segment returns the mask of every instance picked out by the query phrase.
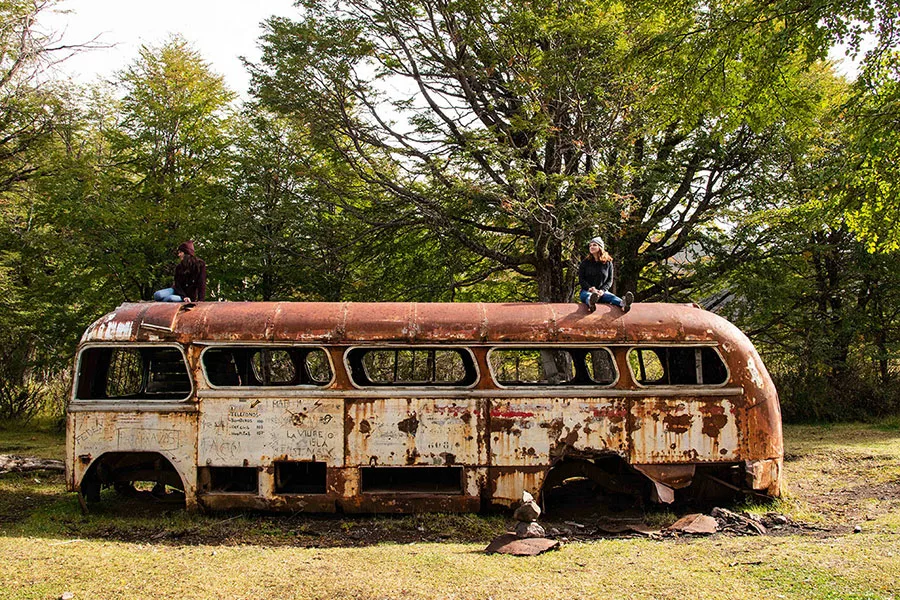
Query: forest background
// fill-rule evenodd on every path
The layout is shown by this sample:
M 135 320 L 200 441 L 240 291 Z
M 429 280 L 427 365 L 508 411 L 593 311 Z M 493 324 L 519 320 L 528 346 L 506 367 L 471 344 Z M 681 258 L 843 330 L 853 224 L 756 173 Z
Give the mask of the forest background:
M 143 300 L 170 284 L 176 244 L 192 238 L 209 266 L 209 300 L 444 301 L 572 301 L 587 240 L 601 234 L 617 262 L 616 292 L 634 291 L 637 301 L 695 302 L 732 320 L 752 338 L 777 382 L 787 420 L 855 419 L 900 414 L 900 197 L 900 60 L 897 0 L 648 1 L 572 0 L 300 0 L 295 18 L 273 17 L 264 23 L 259 64 L 249 64 L 252 87 L 241 100 L 186 39 L 176 36 L 143 50 L 108 83 L 85 87 L 54 76 L 53 64 L 85 49 L 60 46 L 59 36 L 39 26 L 54 0 L 0 0 L 0 421 L 60 416 L 65 406 L 75 346 L 86 325 L 122 302 Z M 853 81 L 838 74 L 825 56 L 837 44 L 858 55 L 860 70 Z

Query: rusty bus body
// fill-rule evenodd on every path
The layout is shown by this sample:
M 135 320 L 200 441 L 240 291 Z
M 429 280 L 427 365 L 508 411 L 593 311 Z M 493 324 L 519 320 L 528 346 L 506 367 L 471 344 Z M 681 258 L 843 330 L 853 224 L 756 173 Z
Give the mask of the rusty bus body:
M 67 486 L 90 500 L 98 500 L 101 487 L 125 488 L 133 481 L 148 481 L 181 494 L 188 509 L 253 509 L 328 512 L 472 511 L 515 504 L 525 490 L 539 497 L 571 477 L 582 475 L 598 481 L 604 490 L 637 482 L 648 499 L 664 502 L 711 486 L 778 496 L 783 455 L 780 409 L 773 383 L 750 341 L 731 323 L 694 305 L 637 303 L 629 314 L 603 304 L 591 315 L 577 304 L 388 303 L 126 303 L 88 327 L 78 348 L 75 380 L 67 416 Z M 528 375 L 526 365 L 541 360 L 551 376 Z

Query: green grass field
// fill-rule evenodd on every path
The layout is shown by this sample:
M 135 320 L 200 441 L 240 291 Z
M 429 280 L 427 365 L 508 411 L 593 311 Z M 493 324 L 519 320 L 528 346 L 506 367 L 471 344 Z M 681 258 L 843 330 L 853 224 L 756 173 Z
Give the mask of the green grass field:
M 900 429 L 895 425 L 789 426 L 785 428 L 787 494 L 773 505 L 746 507 L 754 511 L 781 511 L 798 525 L 757 537 L 727 536 L 664 538 L 602 538 L 568 542 L 559 550 L 532 558 L 482 554 L 485 545 L 512 522 L 506 515 L 436 515 L 332 517 L 243 513 L 201 515 L 162 505 L 104 502 L 101 509 L 83 516 L 75 496 L 65 492 L 61 475 L 42 472 L 0 475 L 0 598 L 58 598 L 68 591 L 76 599 L 113 598 L 352 598 L 357 599 L 424 598 L 536 599 L 543 598 L 809 598 L 900 598 Z M 62 458 L 62 439 L 59 433 L 0 429 L 0 453 Z M 650 516 L 656 520 L 676 517 L 662 513 Z

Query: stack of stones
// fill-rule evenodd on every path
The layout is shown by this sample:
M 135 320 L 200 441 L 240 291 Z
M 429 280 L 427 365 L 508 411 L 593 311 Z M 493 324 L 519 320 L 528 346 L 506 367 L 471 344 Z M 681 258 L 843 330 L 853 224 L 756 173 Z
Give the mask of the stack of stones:
M 536 522 L 541 513 L 541 509 L 534 499 L 532 495 L 526 491 L 523 494 L 522 504 L 515 511 L 513 517 L 518 522 L 515 531 L 517 538 L 541 538 L 545 537 L 545 531 L 543 527 Z

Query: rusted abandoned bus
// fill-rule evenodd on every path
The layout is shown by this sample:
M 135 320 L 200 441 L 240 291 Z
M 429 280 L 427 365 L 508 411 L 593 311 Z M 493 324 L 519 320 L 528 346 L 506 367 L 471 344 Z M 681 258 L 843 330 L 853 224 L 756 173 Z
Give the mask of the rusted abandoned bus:
M 517 503 L 525 490 L 543 499 L 573 479 L 591 480 L 602 493 L 634 493 L 646 500 L 670 502 L 682 495 L 728 490 L 778 496 L 783 455 L 780 409 L 773 383 L 752 344 L 733 324 L 694 305 L 637 303 L 629 314 L 603 304 L 591 315 L 580 304 L 346 303 L 126 303 L 88 327 L 78 348 L 73 389 L 67 417 L 67 486 L 89 502 L 99 500 L 102 487 L 129 494 L 135 482 L 155 482 L 154 492 L 183 501 L 188 508 L 224 509 L 233 508 L 328 512 L 472 511 Z

